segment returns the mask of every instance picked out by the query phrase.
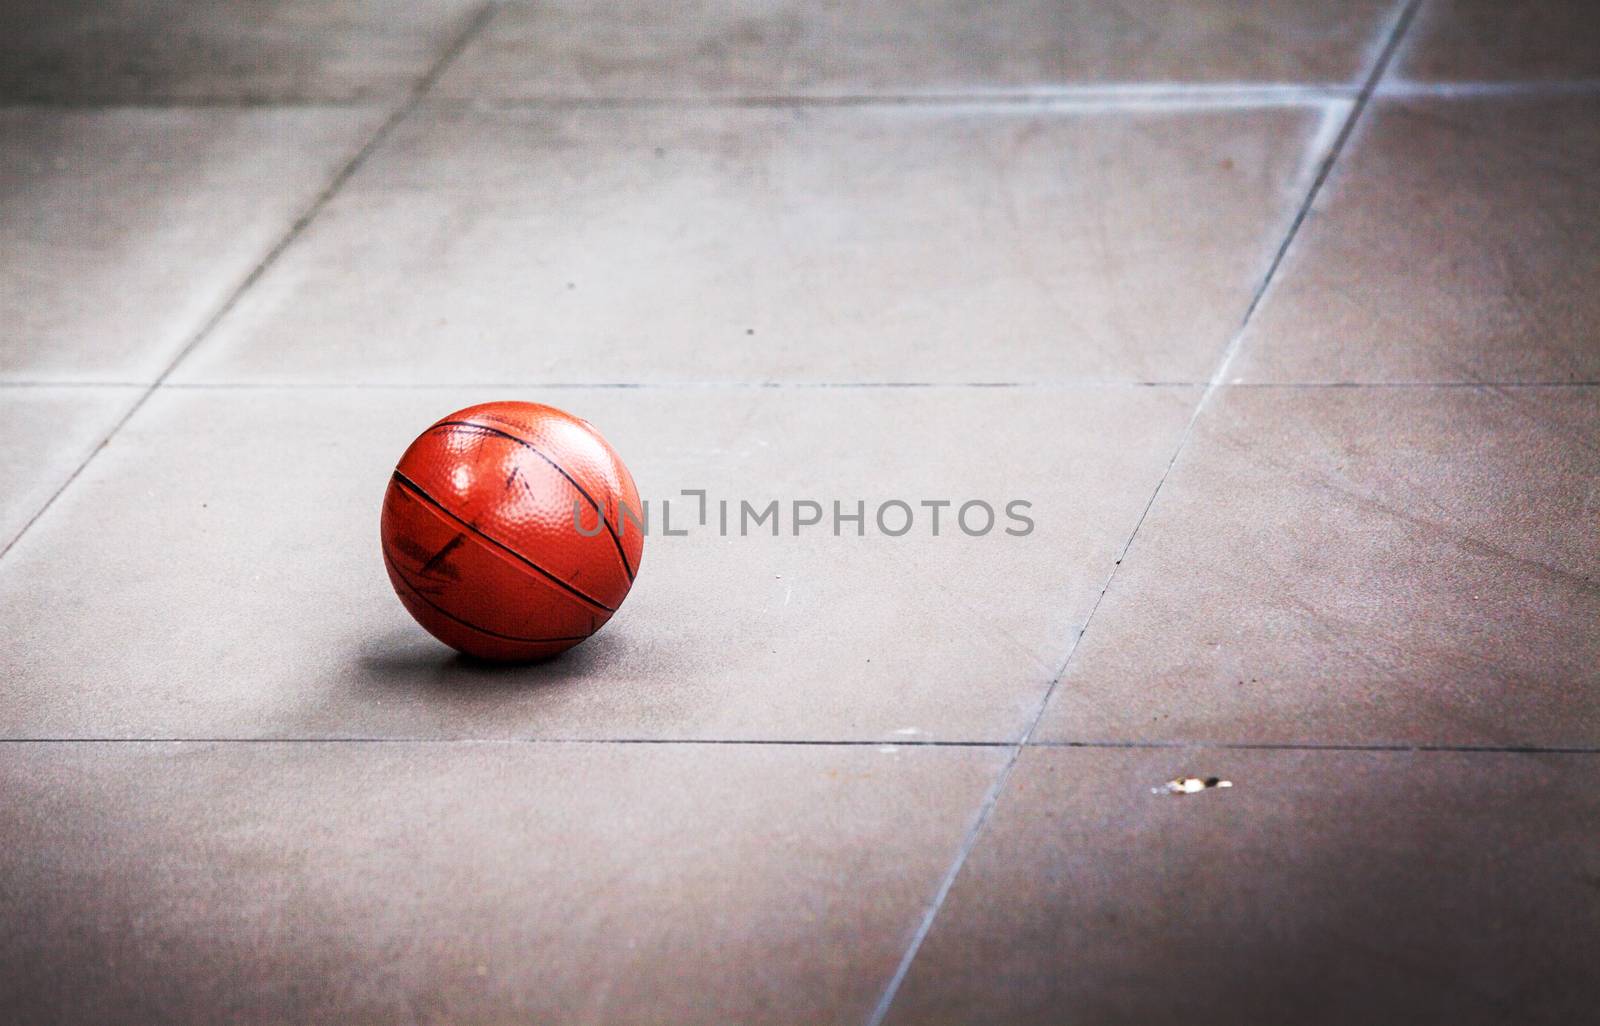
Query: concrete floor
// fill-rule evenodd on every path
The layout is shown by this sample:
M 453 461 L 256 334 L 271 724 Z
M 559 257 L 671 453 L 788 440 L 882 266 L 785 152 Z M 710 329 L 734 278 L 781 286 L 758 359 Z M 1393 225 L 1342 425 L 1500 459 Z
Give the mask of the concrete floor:
M 0 1021 L 25 1023 L 514 1022 L 960 1023 L 1575 1023 L 1600 995 L 1600 18 L 1592 4 L 1477 0 L 1112 3 L 664 5 L 20 0 L 0 12 Z M 548 401 L 596 422 L 654 503 L 693 488 L 730 500 L 1030 500 L 1036 530 L 1024 537 L 911 534 L 650 537 L 634 594 L 602 634 L 554 663 L 499 669 L 456 658 L 419 630 L 389 590 L 376 544 L 378 505 L 398 453 L 430 421 L 469 402 Z M 1189 774 L 1232 782 L 1194 795 L 1158 793 Z

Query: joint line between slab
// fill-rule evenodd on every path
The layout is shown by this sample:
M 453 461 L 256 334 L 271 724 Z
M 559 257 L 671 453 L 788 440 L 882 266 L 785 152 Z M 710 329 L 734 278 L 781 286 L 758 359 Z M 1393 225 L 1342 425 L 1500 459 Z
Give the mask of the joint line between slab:
M 272 744 L 353 745 L 407 744 L 420 745 L 496 744 L 541 746 L 592 745 L 649 746 L 802 747 L 900 749 L 926 748 L 995 749 L 1012 747 L 1010 741 L 913 739 L 878 740 L 864 739 L 851 740 L 762 738 L 626 737 L 439 737 L 417 736 L 278 736 L 244 737 L 171 735 L 167 736 L 108 736 L 0 737 L 0 745 L 149 744 L 268 745 Z
M 127 745 L 420 745 L 443 746 L 468 745 L 581 746 L 871 748 L 883 750 L 914 749 L 1015 749 L 1015 742 L 974 740 L 829 740 L 825 739 L 646 737 L 448 737 L 406 736 L 289 736 L 276 737 L 174 736 L 108 736 L 0 737 L 0 746 Z M 1028 747 L 1043 749 L 1097 749 L 1131 751 L 1236 751 L 1500 755 L 1504 754 L 1600 756 L 1600 745 L 1401 743 L 1279 742 L 1244 742 L 1189 740 L 1082 739 L 1057 741 L 1031 741 Z
M 1362 752 L 1418 754 L 1437 753 L 1474 754 L 1583 755 L 1600 755 L 1600 746 L 1519 744 L 1488 745 L 1434 743 L 1349 743 L 1186 741 L 1070 740 L 1032 742 L 1035 748 L 1140 750 L 1262 751 L 1277 752 Z
M 1113 565 L 1103 585 L 1020 739 L 1012 748 L 1005 763 L 983 799 L 951 863 L 943 877 L 895 971 L 867 1021 L 867 1026 L 881 1026 L 962 869 L 976 846 L 1019 759 L 1021 751 L 1027 747 L 1118 570 L 1183 449 L 1209 399 L 1219 389 L 1238 350 L 1247 327 L 1311 209 L 1396 52 L 1421 0 L 1405 0 L 1368 72 L 1338 134 L 1333 138 L 1299 207 L 1243 314 L 1239 327 L 1225 349 L 1178 440 L 1173 453 Z M 1310 145 L 1316 146 L 1322 137 L 1319 132 Z
M 1152 109 L 1182 111 L 1308 105 L 1355 98 L 1361 86 L 1334 82 L 1234 82 L 1226 83 L 1129 81 L 1099 85 L 1084 83 L 1014 90 L 934 92 L 675 96 L 536 96 L 517 98 L 428 97 L 416 109 L 439 114 L 560 111 L 667 111 L 811 108 L 815 109 L 892 107 L 1007 111 L 1016 109 L 1106 111 Z M 151 95 L 125 98 L 83 96 L 0 100 L 0 111 L 245 110 L 363 110 L 383 107 L 381 100 L 334 97 L 200 96 L 192 97 Z M 1459 100 L 1528 97 L 1585 96 L 1600 92 L 1600 78 L 1494 81 L 1461 80 L 1429 81 L 1396 78 L 1379 85 L 1376 98 Z
M 162 390 L 313 392 L 368 391 L 442 391 L 492 388 L 534 390 L 738 390 L 1057 390 L 1080 389 L 1206 389 L 1210 381 L 1078 379 L 1040 379 L 1024 381 L 947 381 L 903 382 L 885 381 L 827 382 L 723 381 L 605 382 L 532 381 L 371 383 L 353 382 L 257 382 L 235 381 L 201 382 L 163 382 Z M 1272 390 L 1431 389 L 1579 389 L 1600 387 L 1600 379 L 1548 380 L 1461 380 L 1423 381 L 1240 381 L 1219 383 L 1217 388 Z M 8 389 L 61 390 L 143 390 L 148 383 L 118 381 L 44 380 L 0 381 L 0 392 Z

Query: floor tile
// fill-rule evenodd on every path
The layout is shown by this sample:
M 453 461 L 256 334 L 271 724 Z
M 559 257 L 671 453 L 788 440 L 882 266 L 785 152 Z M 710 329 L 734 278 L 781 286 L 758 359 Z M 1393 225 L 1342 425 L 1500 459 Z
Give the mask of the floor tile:
M 1042 738 L 1497 745 L 1600 745 L 1600 606 L 1600 531 L 1600 388 L 1464 388 L 1314 389 L 1244 388 L 1224 391 L 1208 408 L 1144 523 L 1055 695 L 1040 732 Z
M 989 111 L 902 107 L 849 110 L 570 111 L 445 114 L 408 121 L 179 374 L 186 381 L 375 382 L 1035 381 L 1040 379 L 1205 380 L 1232 334 L 1305 186 L 1297 174 L 1322 112 L 1306 107 L 1188 111 Z M 361 288 L 328 288 L 352 267 L 362 267 Z
M 286 0 L 213 0 L 203 3 L 168 0 L 16 0 L 0 8 L 0 96 L 12 101 L 67 101 L 214 100 L 273 101 L 402 99 L 463 30 L 477 5 L 469 0 L 435 0 L 429 3 Z
M 503 670 L 461 660 L 419 630 L 390 591 L 376 545 L 379 505 L 394 461 L 416 432 L 453 408 L 508 395 L 424 390 L 163 389 L 0 565 L 0 614 L 14 640 L 0 652 L 0 735 L 35 737 L 481 736 L 995 740 L 1021 735 L 1165 465 L 1196 397 L 1190 388 L 1054 389 L 573 389 L 520 395 L 561 405 L 596 423 L 627 461 L 656 518 L 637 583 L 618 615 L 593 639 L 552 663 Z M 922 500 L 989 501 L 997 523 L 981 538 L 964 535 L 944 509 L 938 538 Z M 889 538 L 873 523 L 879 503 L 907 501 L 918 517 L 913 532 Z M 740 500 L 757 509 L 780 499 L 780 534 L 739 534 Z M 864 537 L 833 535 L 832 503 L 868 502 Z M 680 489 L 708 490 L 708 525 L 667 538 L 659 502 L 675 500 L 670 528 L 684 531 L 698 505 Z M 793 535 L 793 501 L 824 502 L 824 527 Z M 1011 500 L 1031 502 L 1032 533 L 1004 514 Z M 729 536 L 720 535 L 717 501 L 731 500 Z M 897 531 L 904 513 L 890 509 L 884 522 Z M 967 526 L 985 526 L 975 506 Z
M 11 1013 L 28 1022 L 136 1023 L 301 1022 L 861 1022 L 888 978 L 1005 751 L 1001 750 L 863 747 L 437 744 L 0 745 L 1 835 L 0 993 Z
M 1582 783 L 1600 770 L 1600 756 L 1378 752 L 1033 750 L 1025 752 L 980 842 L 954 886 L 893 1007 L 889 1023 L 1255 1024 L 1260 1023 L 1566 1023 L 1585 1019 L 1600 994 L 1593 966 L 1599 958 L 1600 868 L 1591 842 L 1600 819 L 1598 792 Z M 1234 786 L 1185 795 L 1151 793 L 1165 781 L 1190 774 L 1217 775 Z
M 0 221 L 0 380 L 151 381 L 266 254 L 377 127 L 381 113 L 356 109 L 275 111 L 122 109 L 92 112 L 13 108 L 0 111 L 0 184 L 7 213 Z
M 1528 97 L 1438 101 L 1385 101 L 1369 110 L 1252 324 L 1233 372 L 1238 380 L 1324 382 L 1600 380 L 1600 296 L 1592 285 L 1600 274 L 1600 181 L 1590 172 L 1600 161 L 1600 97 Z
M 1424 0 L 1409 44 L 1397 63 L 1398 77 L 1430 81 L 1570 80 L 1600 78 L 1600 9 L 1586 0 L 1536 0 L 1515 4 L 1489 0 Z
M 645 4 L 506 4 L 441 81 L 440 94 L 478 98 L 650 98 L 698 96 L 836 96 L 1044 89 L 1065 84 L 1142 82 L 1345 82 L 1357 77 L 1392 5 L 1376 0 L 1327 5 L 1298 1 L 1270 5 L 1209 1 L 1176 7 L 1151 0 L 1130 0 L 1096 5 L 1017 0 L 988 5 L 839 2 L 819 6 L 787 2 L 757 8 L 721 0 L 671 8 Z
M 72 389 L 0 387 L 0 479 L 6 483 L 0 494 L 0 550 L 5 547 L 78 467 L 143 390 L 135 388 Z

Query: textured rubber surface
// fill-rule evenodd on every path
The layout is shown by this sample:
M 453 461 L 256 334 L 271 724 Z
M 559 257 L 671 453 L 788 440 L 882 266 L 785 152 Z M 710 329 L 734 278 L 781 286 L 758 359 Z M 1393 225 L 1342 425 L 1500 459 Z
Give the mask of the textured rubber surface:
M 581 642 L 605 624 L 627 595 L 642 557 L 643 533 L 622 511 L 643 515 L 634 482 L 618 455 L 589 423 L 552 407 L 518 401 L 476 405 L 446 416 L 425 430 L 402 455 L 385 495 L 381 521 L 383 560 L 400 600 L 424 628 L 446 644 L 471 655 L 496 660 L 525 660 L 551 656 Z

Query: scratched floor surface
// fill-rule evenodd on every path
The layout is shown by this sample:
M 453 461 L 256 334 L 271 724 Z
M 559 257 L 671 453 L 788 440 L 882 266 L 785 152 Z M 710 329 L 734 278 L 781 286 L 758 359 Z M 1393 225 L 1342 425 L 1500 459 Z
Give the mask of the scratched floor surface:
M 1585 1021 L 1600 989 L 1600 289 L 1600 16 L 1585 2 L 1286 2 L 690 4 L 21 1 L 0 12 L 0 968 L 0 1020 L 33 1023 L 1472 1023 Z M 500 670 L 458 659 L 419 630 L 393 596 L 378 554 L 376 514 L 393 461 L 419 429 L 450 410 L 489 399 L 542 400 L 591 419 L 625 457 L 656 517 L 634 593 L 602 633 L 556 662 Z M 780 533 L 721 531 L 716 503 L 777 499 Z M 1002 511 L 994 530 L 968 534 L 956 514 L 973 499 Z M 916 526 L 890 537 L 872 511 L 904 501 Z M 817 502 L 822 526 L 792 530 L 794 501 Z M 1024 501 L 1032 530 L 1005 534 L 1010 501 Z M 833 502 L 867 520 L 832 531 Z

